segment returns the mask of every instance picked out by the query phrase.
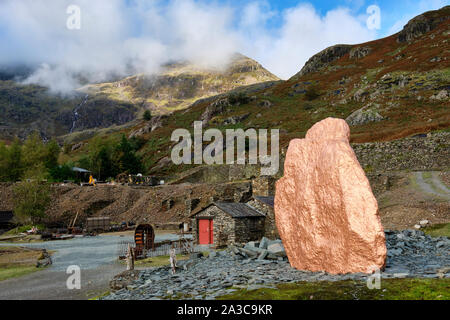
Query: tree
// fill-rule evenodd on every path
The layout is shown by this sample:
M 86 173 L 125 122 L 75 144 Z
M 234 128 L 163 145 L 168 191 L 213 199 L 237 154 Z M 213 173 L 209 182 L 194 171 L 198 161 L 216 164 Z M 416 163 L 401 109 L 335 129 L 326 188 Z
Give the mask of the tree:
M 8 150 L 6 146 L 3 142 L 0 142 L 0 181 L 8 181 L 7 177 L 8 173 Z
M 138 173 L 141 169 L 141 164 L 140 160 L 136 155 L 132 145 L 125 135 L 122 135 L 121 141 L 115 149 L 114 154 L 114 163 L 116 164 L 118 171 L 117 173 L 121 173 L 125 172 L 132 173 Z
M 145 110 L 145 111 L 143 115 L 143 119 L 147 121 L 149 121 L 153 118 L 152 117 L 150 110 Z
M 25 141 L 22 147 L 23 163 L 24 167 L 26 171 L 33 171 L 43 163 L 44 163 L 46 155 L 46 149 L 44 144 L 40 136 L 37 132 L 32 133 Z
M 16 181 L 20 179 L 23 174 L 24 168 L 22 159 L 23 155 L 22 147 L 20 143 L 20 141 L 17 137 L 11 145 L 9 151 L 9 162 L 8 167 L 9 177 L 9 181 Z
M 22 154 L 22 147 L 19 139 L 16 138 L 10 146 L 8 147 L 3 143 L 0 144 L 0 181 L 15 181 L 19 180 L 23 173 Z
M 58 165 L 58 160 L 61 149 L 57 142 L 53 139 L 45 146 L 44 163 L 45 167 L 49 170 L 56 168 Z
M 51 176 L 53 180 L 57 181 L 72 180 L 76 180 L 76 173 L 71 169 L 74 167 L 74 163 L 69 162 L 62 165 L 59 165 L 49 169 L 50 176 Z
M 311 85 L 308 89 L 305 95 L 307 99 L 307 100 L 311 101 L 316 99 L 320 96 L 318 88 L 316 85 Z
M 25 224 L 33 223 L 34 224 L 39 223 L 44 216 L 45 218 L 45 212 L 50 202 L 50 185 L 42 180 L 44 173 L 43 171 L 35 171 L 32 179 L 20 182 L 15 185 L 13 190 L 14 196 L 14 214 L 20 223 Z
M 113 165 L 111 159 L 111 154 L 110 149 L 106 146 L 100 146 L 100 148 L 94 151 L 91 155 L 91 170 L 100 180 L 105 179 L 113 175 L 113 169 L 112 171 Z

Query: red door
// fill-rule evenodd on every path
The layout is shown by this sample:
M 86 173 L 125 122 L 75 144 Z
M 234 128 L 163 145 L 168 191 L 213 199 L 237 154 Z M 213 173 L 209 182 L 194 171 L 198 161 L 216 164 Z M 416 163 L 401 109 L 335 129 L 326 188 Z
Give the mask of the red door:
M 199 222 L 199 244 L 212 244 L 213 242 L 213 220 L 205 219 L 200 219 Z

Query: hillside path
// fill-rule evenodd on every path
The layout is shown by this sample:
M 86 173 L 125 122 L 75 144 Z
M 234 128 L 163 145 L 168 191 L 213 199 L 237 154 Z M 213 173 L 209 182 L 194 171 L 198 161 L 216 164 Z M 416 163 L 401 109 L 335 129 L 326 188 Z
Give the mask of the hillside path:
M 440 179 L 437 172 L 431 172 L 431 177 L 424 178 L 425 172 L 419 171 L 415 173 L 416 181 L 420 189 L 425 192 L 445 199 L 450 201 L 450 190 Z

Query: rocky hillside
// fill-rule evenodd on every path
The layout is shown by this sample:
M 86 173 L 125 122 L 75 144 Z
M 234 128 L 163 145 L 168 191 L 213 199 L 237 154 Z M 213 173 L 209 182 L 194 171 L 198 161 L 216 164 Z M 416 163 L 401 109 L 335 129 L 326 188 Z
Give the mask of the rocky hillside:
M 204 69 L 189 63 L 177 63 L 166 65 L 161 73 L 155 76 L 149 76 L 142 74 L 132 76 L 115 82 L 89 85 L 79 90 L 92 95 L 100 95 L 116 101 L 130 102 L 143 108 L 151 110 L 154 115 L 166 114 L 178 110 L 185 109 L 197 100 L 221 94 L 237 88 L 263 82 L 280 80 L 255 61 L 238 53 L 224 70 L 219 70 Z
M 32 131 L 37 131 L 45 139 L 66 134 L 75 131 L 91 128 L 102 128 L 126 123 L 136 118 L 136 114 L 139 109 L 131 103 L 116 101 L 103 97 L 88 96 L 78 93 L 68 97 L 55 96 L 48 93 L 47 88 L 35 85 L 23 85 L 11 80 L 0 80 L 0 140 L 11 140 L 16 136 L 24 140 Z
M 450 93 L 450 5 L 439 10 L 427 12 L 411 20 L 400 32 L 389 37 L 357 45 L 337 45 L 324 50 L 312 57 L 298 74 L 286 81 L 280 81 L 269 86 L 256 88 L 252 91 L 220 95 L 199 101 L 186 110 L 175 112 L 168 116 L 156 117 L 149 122 L 142 122 L 133 127 L 122 131 L 130 136 L 137 136 L 147 141 L 140 151 L 145 160 L 148 172 L 161 172 L 170 174 L 192 168 L 190 166 L 174 166 L 169 159 L 172 144 L 170 140 L 171 132 L 177 128 L 187 128 L 192 130 L 194 121 L 201 120 L 205 128 L 212 127 L 223 130 L 230 128 L 279 128 L 282 148 L 286 148 L 291 139 L 301 137 L 315 123 L 329 116 L 346 119 L 351 127 L 351 143 L 390 141 L 417 134 L 450 129 L 449 97 Z M 75 159 L 83 153 L 90 141 L 85 141 L 84 146 L 70 156 Z
M 36 85 L 22 85 L 14 80 L 19 74 L 23 79 L 25 71 L 5 70 L 0 70 L 0 139 L 11 140 L 15 135 L 24 138 L 32 131 L 38 131 L 43 138 L 65 135 L 90 129 L 106 128 L 116 125 L 122 125 L 141 117 L 144 110 L 149 109 L 154 114 L 165 114 L 187 107 L 197 100 L 224 93 L 243 86 L 252 85 L 268 82 L 278 81 L 278 78 L 266 70 L 257 62 L 244 56 L 236 54 L 225 70 L 206 70 L 187 63 L 178 63 L 165 66 L 161 74 L 155 76 L 137 75 L 128 77 L 114 82 L 86 85 L 67 97 L 63 97 L 49 94 L 47 88 Z

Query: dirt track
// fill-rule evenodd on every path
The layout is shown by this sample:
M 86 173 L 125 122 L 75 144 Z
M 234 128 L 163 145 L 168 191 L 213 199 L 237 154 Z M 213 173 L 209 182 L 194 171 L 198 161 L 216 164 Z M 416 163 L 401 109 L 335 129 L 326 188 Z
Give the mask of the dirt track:
M 54 241 L 19 245 L 56 250 L 52 258 L 53 262 L 52 266 L 45 270 L 32 273 L 22 277 L 5 280 L 0 282 L 0 300 L 37 300 L 56 299 L 60 300 L 71 299 L 88 299 L 104 293 L 108 290 L 110 281 L 113 276 L 125 270 L 125 265 L 117 263 L 117 255 L 118 243 L 123 240 L 131 240 L 132 236 L 101 235 L 101 236 L 84 238 L 62 241 Z M 69 265 L 79 265 L 81 270 L 81 289 L 68 290 L 66 285 L 66 281 L 70 275 L 65 273 Z M 175 239 L 175 234 L 156 234 L 156 241 Z
M 106 292 L 108 288 L 109 281 L 114 275 L 119 273 L 124 270 L 124 265 L 112 264 L 93 269 L 81 271 L 81 290 L 71 290 L 67 289 L 66 282 L 69 275 L 62 271 L 56 271 L 52 268 L 34 273 L 18 278 L 11 279 L 0 282 L 0 300 L 65 300 L 72 299 L 83 300 L 91 298 Z

